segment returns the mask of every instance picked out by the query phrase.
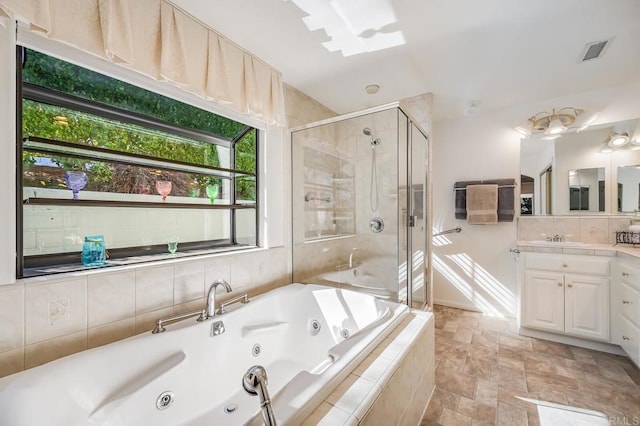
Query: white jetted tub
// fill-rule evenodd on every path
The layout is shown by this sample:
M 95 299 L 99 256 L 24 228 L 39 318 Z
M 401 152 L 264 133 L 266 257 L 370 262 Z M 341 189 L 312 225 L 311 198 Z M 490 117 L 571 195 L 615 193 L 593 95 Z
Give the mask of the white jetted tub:
M 243 374 L 256 363 L 265 367 L 268 377 L 268 388 L 278 425 L 301 423 L 358 364 L 378 344 L 387 336 L 409 311 L 406 306 L 381 300 L 366 294 L 316 285 L 291 284 L 262 295 L 228 313 L 200 322 L 190 319 L 168 326 L 165 332 L 157 334 L 146 333 L 115 343 L 76 354 L 0 379 L 0 424 L 16 426 L 25 425 L 226 425 L 262 424 L 259 398 L 246 393 L 242 386 Z M 212 323 L 223 320 L 226 332 L 212 337 Z M 156 408 L 159 400 L 169 401 L 171 405 L 163 409 Z

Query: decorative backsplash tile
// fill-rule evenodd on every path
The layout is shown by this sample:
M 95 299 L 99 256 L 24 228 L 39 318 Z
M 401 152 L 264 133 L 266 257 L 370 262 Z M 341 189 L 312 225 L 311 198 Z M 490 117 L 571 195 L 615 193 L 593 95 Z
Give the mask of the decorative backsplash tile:
M 615 244 L 615 232 L 627 229 L 633 217 L 617 215 L 615 216 L 533 216 L 525 217 L 521 216 L 518 220 L 518 232 L 517 239 L 521 241 L 527 241 L 545 239 L 542 234 L 555 235 L 565 235 L 567 240 L 595 244 Z
M 86 278 L 42 284 L 28 285 L 25 290 L 25 297 L 26 321 L 25 328 L 27 345 L 79 331 L 87 328 L 87 317 Z
M 604 244 L 608 242 L 608 232 L 609 218 L 600 218 L 580 217 L 580 225 L 581 241 L 586 243 L 599 244 Z

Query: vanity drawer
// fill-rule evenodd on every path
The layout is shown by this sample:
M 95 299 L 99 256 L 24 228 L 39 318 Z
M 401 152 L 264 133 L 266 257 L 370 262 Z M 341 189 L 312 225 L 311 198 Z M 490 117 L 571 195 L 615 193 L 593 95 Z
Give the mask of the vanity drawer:
M 632 287 L 640 290 L 640 269 L 637 268 L 627 263 L 620 262 L 618 266 L 620 280 L 625 283 L 626 283 Z
M 637 366 L 640 362 L 640 330 L 628 321 L 624 316 L 620 315 L 620 336 L 615 336 L 624 350 Z
M 609 276 L 610 272 L 610 259 L 594 256 L 555 255 L 546 255 L 528 254 L 526 260 L 526 268 L 531 269 L 572 273 Z
M 622 282 L 618 285 L 620 286 L 620 313 L 635 324 L 635 325 L 640 326 L 640 291 L 637 290 Z

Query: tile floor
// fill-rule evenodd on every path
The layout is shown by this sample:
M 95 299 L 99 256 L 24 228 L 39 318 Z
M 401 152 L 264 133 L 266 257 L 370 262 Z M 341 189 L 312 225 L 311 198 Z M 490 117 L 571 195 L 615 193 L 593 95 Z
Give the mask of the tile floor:
M 421 425 L 543 425 L 640 425 L 640 370 L 624 357 L 518 335 L 515 320 L 490 317 L 477 313 L 435 305 L 436 389 Z

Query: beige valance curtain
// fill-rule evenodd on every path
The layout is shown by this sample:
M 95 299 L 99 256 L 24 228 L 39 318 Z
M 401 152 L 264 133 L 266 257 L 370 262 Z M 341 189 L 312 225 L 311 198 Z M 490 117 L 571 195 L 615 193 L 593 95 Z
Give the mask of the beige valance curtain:
M 83 50 L 131 68 L 155 79 L 169 81 L 188 91 L 264 121 L 268 124 L 285 125 L 283 86 L 280 73 L 171 4 L 163 0 L 0 0 L 0 17 L 14 19 L 28 23 L 31 30 L 39 32 L 50 38 L 72 45 Z

